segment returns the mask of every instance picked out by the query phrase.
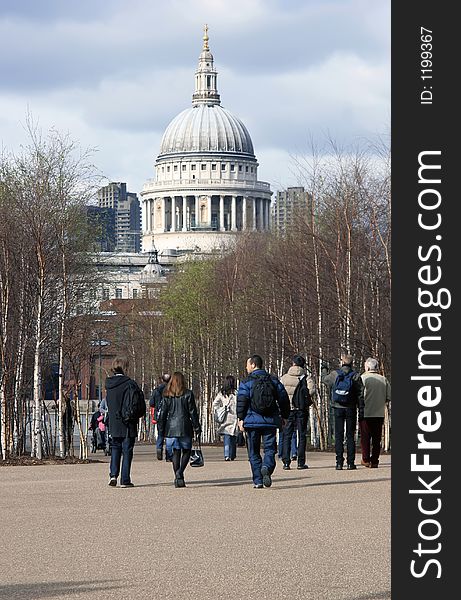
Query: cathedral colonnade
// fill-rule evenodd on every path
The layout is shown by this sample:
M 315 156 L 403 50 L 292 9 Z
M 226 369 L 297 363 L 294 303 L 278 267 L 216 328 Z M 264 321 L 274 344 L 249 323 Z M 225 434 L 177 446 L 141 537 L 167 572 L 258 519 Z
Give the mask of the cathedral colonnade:
M 270 229 L 270 199 L 256 196 L 228 195 L 217 194 L 197 195 L 177 195 L 143 198 L 143 220 L 145 233 L 159 232 L 202 231 L 235 231 L 254 230 L 264 231 Z

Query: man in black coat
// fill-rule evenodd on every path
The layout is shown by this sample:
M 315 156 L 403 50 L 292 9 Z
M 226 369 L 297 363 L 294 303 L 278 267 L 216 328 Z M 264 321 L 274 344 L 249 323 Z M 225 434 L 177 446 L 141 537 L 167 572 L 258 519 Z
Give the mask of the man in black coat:
M 322 382 L 329 386 L 331 395 L 331 402 L 334 412 L 335 444 L 336 458 L 336 470 L 342 470 L 344 461 L 344 427 L 346 427 L 347 470 L 356 470 L 355 459 L 356 448 L 355 443 L 355 435 L 357 419 L 357 409 L 361 401 L 363 393 L 363 387 L 360 375 L 353 368 L 353 360 L 352 356 L 346 353 L 342 353 L 340 360 L 340 368 L 328 372 L 326 365 L 322 367 L 322 372 L 321 376 Z M 349 377 L 351 386 L 346 395 L 343 390 L 344 398 L 340 403 L 336 397 L 335 399 L 334 389 L 338 384 L 338 374 L 343 380 Z
M 120 483 L 122 487 L 133 487 L 130 475 L 134 444 L 138 433 L 138 420 L 130 421 L 126 424 L 122 419 L 122 405 L 133 388 L 137 388 L 137 384 L 124 373 L 128 370 L 128 359 L 116 357 L 112 364 L 112 370 L 114 374 L 106 379 L 106 399 L 108 407 L 112 445 L 109 485 L 115 487 L 120 473 L 120 464 L 123 455 Z

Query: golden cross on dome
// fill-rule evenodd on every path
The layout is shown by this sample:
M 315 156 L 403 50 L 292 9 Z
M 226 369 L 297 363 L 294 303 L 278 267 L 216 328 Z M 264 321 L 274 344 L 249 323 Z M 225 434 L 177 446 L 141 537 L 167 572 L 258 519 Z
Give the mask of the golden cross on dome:
M 208 26 L 209 25 L 205 24 L 204 29 L 204 34 L 203 38 L 204 42 L 203 46 L 203 50 L 209 50 L 209 47 L 208 43 L 209 39 L 208 34 Z

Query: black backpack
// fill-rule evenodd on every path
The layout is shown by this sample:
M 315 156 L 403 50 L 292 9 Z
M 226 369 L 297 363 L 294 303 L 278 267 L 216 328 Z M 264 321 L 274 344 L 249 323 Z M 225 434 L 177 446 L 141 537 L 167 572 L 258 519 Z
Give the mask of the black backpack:
M 305 375 L 301 376 L 293 394 L 292 403 L 294 408 L 303 411 L 307 411 L 310 405 L 314 404 L 307 386 L 307 379 Z
M 269 374 L 266 374 L 262 376 L 257 375 L 251 376 L 254 381 L 252 389 L 251 408 L 253 411 L 263 416 L 272 416 L 276 410 L 277 406 L 278 392 L 276 387 Z
M 133 380 L 129 380 L 128 388 L 125 394 L 121 409 L 121 415 L 122 421 L 126 424 L 135 422 L 140 418 L 145 416 L 146 412 L 146 404 L 143 391 L 139 387 Z

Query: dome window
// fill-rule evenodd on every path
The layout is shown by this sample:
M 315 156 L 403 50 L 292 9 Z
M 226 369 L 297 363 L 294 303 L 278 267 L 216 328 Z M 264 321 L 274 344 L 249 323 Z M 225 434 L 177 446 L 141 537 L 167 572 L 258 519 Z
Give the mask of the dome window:
M 246 166 L 245 171 L 248 172 L 249 170 L 248 166 Z
M 182 171 L 186 171 L 186 166 L 184 163 L 182 166 Z
M 251 167 L 251 173 L 255 172 L 254 171 L 254 167 Z
M 178 170 L 178 166 L 176 165 L 174 165 L 174 171 L 177 171 Z
M 226 170 L 226 165 L 227 164 L 223 163 L 221 165 L 221 170 L 224 171 Z
M 239 172 L 242 172 L 243 168 L 242 165 L 239 165 Z
M 235 165 L 233 164 L 231 164 L 230 169 L 231 171 L 235 171 Z
M 170 172 L 170 166 L 167 166 L 167 172 Z
M 201 170 L 203 170 L 201 171 L 206 170 L 206 165 L 207 167 L 206 163 L 202 163 L 201 166 Z
M 216 164 L 212 164 L 211 169 L 214 171 L 216 171 Z
M 191 170 L 196 170 L 196 165 L 194 164 L 191 165 Z

